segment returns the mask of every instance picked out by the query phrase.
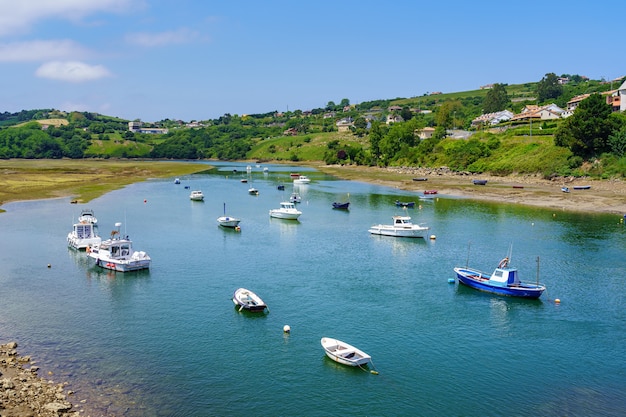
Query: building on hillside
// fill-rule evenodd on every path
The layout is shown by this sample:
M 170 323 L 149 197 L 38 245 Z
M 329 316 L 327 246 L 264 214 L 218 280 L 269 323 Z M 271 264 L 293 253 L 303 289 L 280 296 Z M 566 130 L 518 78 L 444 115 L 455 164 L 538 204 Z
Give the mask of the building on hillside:
M 352 118 L 348 117 L 346 118 L 340 119 L 340 120 L 336 122 L 336 125 L 338 132 L 349 132 L 354 125 Z
M 472 120 L 471 125 L 475 127 L 486 124 L 493 125 L 499 124 L 501 122 L 510 120 L 514 115 L 511 111 L 507 110 L 502 111 L 484 114 Z
M 576 108 L 582 101 L 590 96 L 590 94 L 583 94 L 574 97 L 567 102 L 567 111 L 569 112 L 573 112 Z
M 388 111 L 392 112 L 397 111 L 401 111 L 403 107 L 395 105 L 394 106 L 390 106 L 388 109 Z
M 545 106 L 529 105 L 525 106 L 521 113 L 514 115 L 511 119 L 511 121 L 530 120 L 534 119 L 541 120 L 549 120 L 562 118 L 567 117 L 570 113 L 559 107 L 554 103 Z
M 619 112 L 620 111 L 625 111 L 626 109 L 626 79 L 619 87 L 617 90 L 617 93 L 620 98 Z M 624 97 L 624 100 L 621 99 L 621 97 Z
M 143 123 L 139 121 L 133 121 L 129 122 L 128 121 L 129 131 L 135 133 L 159 134 L 166 134 L 170 131 L 165 128 L 147 127 L 143 127 Z
M 404 121 L 404 120 L 400 115 L 396 115 L 391 114 L 387 115 L 386 122 L 387 125 Z
M 415 134 L 422 140 L 427 139 L 432 137 L 435 131 L 435 128 L 431 127 L 425 127 L 421 129 L 416 129 Z

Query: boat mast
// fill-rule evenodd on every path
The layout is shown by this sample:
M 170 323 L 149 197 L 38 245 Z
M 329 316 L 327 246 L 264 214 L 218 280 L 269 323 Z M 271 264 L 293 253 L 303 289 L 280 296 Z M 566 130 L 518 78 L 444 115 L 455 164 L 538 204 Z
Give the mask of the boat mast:
M 539 278 L 540 264 L 540 260 L 539 255 L 536 260 L 537 264 L 536 282 L 537 286 L 539 286 Z
M 472 241 L 468 242 L 468 250 L 466 262 L 466 268 L 470 267 L 469 266 L 469 256 L 471 244 L 471 242 Z

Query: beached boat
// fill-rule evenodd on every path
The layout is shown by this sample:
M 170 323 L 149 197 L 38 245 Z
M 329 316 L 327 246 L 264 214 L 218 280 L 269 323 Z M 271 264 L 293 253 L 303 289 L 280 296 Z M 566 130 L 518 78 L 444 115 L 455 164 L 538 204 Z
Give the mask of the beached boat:
M 397 200 L 396 199 L 395 204 L 398 207 L 407 207 L 412 208 L 415 206 L 415 202 L 404 202 Z
M 293 172 L 295 173 L 290 173 L 290 176 L 292 179 L 296 179 L 300 177 L 300 174 L 298 173 Z
M 290 202 L 295 203 L 300 203 L 301 201 L 301 197 L 297 192 L 293 192 L 290 197 L 289 200 Z
M 571 192 L 570 191 L 569 188 L 564 186 L 565 187 L 561 187 L 561 191 L 567 193 Z
M 293 183 L 296 184 L 308 184 L 312 181 L 309 178 L 303 175 L 300 175 L 298 178 L 294 179 Z
M 78 222 L 74 224 L 71 232 L 69 232 L 67 238 L 68 246 L 75 249 L 80 250 L 86 249 L 90 245 L 98 244 L 101 242 L 101 238 L 98 233 L 97 219 L 91 209 L 84 209 L 78 218 Z
M 350 202 L 344 202 L 342 203 L 338 202 L 334 202 L 332 203 L 333 209 L 337 209 L 348 210 L 349 208 Z
M 426 190 L 422 193 L 427 196 L 430 195 L 434 195 L 438 194 L 438 191 L 436 190 Z
M 487 184 L 487 180 L 477 179 L 472 180 L 472 181 L 474 185 L 485 185 Z
M 134 251 L 132 241 L 127 237 L 121 237 L 120 232 L 121 223 L 115 223 L 116 229 L 112 231 L 110 239 L 105 240 L 99 243 L 87 247 L 86 249 L 88 256 L 96 261 L 96 266 L 121 272 L 126 272 L 150 268 L 151 259 L 145 251 Z
M 392 216 L 393 224 L 389 225 L 385 225 L 381 224 L 372 226 L 368 230 L 370 234 L 398 237 L 419 238 L 425 238 L 429 227 L 421 225 L 413 224 L 410 216 Z
M 589 185 L 583 185 L 579 186 L 573 186 L 572 188 L 575 190 L 586 190 L 591 188 L 591 186 Z
M 505 296 L 517 297 L 535 299 L 539 298 L 546 289 L 545 285 L 541 284 L 537 281 L 535 284 L 531 283 L 524 283 L 519 280 L 517 269 L 510 267 L 510 255 L 502 259 L 491 275 L 475 269 L 467 267 L 458 267 L 454 268 L 459 283 L 478 290 Z M 539 262 L 539 257 L 536 261 Z
M 336 362 L 350 366 L 361 366 L 371 362 L 371 356 L 359 349 L 345 342 L 331 338 L 323 337 L 321 340 L 321 344 L 325 352 L 326 356 Z
M 413 181 L 426 181 L 429 179 L 424 177 L 420 177 L 418 178 L 413 178 Z
M 262 312 L 268 307 L 259 296 L 253 292 L 247 289 L 243 288 L 239 288 L 233 292 L 232 300 L 235 305 L 239 307 L 238 311 L 247 310 L 251 312 Z
M 202 201 L 204 200 L 204 196 L 202 191 L 200 190 L 195 190 L 190 192 L 190 199 L 193 201 Z
M 284 219 L 293 220 L 297 220 L 302 213 L 302 212 L 297 209 L 294 203 L 286 201 L 288 202 L 280 202 L 280 208 L 276 209 L 270 209 L 269 212 L 270 217 Z
M 226 215 L 225 204 L 224 202 L 224 209 L 223 216 L 218 217 L 217 220 L 218 225 L 227 228 L 237 228 L 240 226 L 238 226 L 241 221 L 241 219 Z

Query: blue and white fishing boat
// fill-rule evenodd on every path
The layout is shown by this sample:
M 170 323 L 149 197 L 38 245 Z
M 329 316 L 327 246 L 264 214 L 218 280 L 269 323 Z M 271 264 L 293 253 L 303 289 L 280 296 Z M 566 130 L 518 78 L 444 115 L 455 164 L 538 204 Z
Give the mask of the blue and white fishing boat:
M 491 274 L 485 273 L 475 269 L 466 267 L 458 267 L 454 268 L 459 283 L 478 290 L 505 296 L 517 297 L 533 299 L 539 298 L 546 289 L 545 285 L 538 282 L 534 283 L 524 283 L 519 280 L 518 270 L 510 266 L 510 253 L 507 257 L 503 258 L 495 269 Z M 539 266 L 539 257 L 537 261 Z

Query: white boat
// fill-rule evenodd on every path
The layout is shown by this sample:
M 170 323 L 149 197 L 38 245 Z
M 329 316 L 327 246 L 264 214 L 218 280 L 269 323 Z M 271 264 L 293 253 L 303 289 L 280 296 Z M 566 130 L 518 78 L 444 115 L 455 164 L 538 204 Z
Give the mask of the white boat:
M 259 195 L 259 193 L 258 189 L 254 188 L 255 187 L 251 187 L 248 189 L 248 193 L 251 195 Z
M 238 228 L 238 226 L 241 220 L 238 218 L 226 215 L 225 206 L 225 202 L 224 204 L 224 215 L 220 217 L 217 218 L 217 221 L 220 226 L 228 228 Z
M 345 342 L 335 339 L 323 337 L 321 340 L 321 344 L 327 356 L 336 362 L 350 366 L 359 366 L 367 364 L 371 361 L 371 356 L 359 349 Z
M 204 196 L 202 191 L 198 190 L 193 190 L 195 191 L 191 191 L 190 195 L 190 199 L 194 201 L 202 201 L 204 200 Z
M 181 183 L 179 178 L 176 178 L 174 181 L 175 184 L 180 184 Z
M 383 225 L 381 224 L 370 227 L 369 232 L 372 234 L 399 237 L 422 238 L 426 238 L 426 233 L 430 228 L 426 226 L 413 224 L 411 221 L 411 217 L 407 216 L 392 216 L 393 224 L 389 225 Z
M 121 272 L 126 272 L 150 268 L 151 259 L 147 253 L 142 251 L 134 251 L 132 241 L 127 237 L 120 237 L 120 231 L 121 223 L 115 223 L 117 229 L 112 231 L 110 239 L 105 240 L 99 243 L 87 247 L 86 251 L 89 257 L 95 259 L 96 265 L 103 268 Z
M 290 202 L 280 202 L 280 208 L 276 209 L 271 209 L 269 212 L 270 217 L 279 218 L 284 219 L 297 220 L 302 213 L 301 211 L 297 210 L 294 203 Z
M 311 182 L 311 180 L 307 177 L 303 175 L 300 175 L 299 177 L 293 180 L 293 183 L 296 184 L 307 184 Z
M 235 305 L 239 307 L 239 311 L 246 310 L 253 312 L 263 312 L 267 307 L 267 306 L 260 297 L 253 292 L 247 289 L 243 288 L 239 288 L 234 291 L 232 300 Z
M 301 201 L 301 197 L 297 192 L 293 192 L 290 197 L 289 200 L 290 202 L 295 203 L 300 203 Z
M 98 233 L 97 220 L 92 210 L 88 209 L 84 209 L 81 213 L 78 219 L 78 222 L 74 224 L 72 230 L 67 237 L 68 246 L 78 250 L 85 249 L 91 245 L 98 244 L 101 242 L 101 238 Z

